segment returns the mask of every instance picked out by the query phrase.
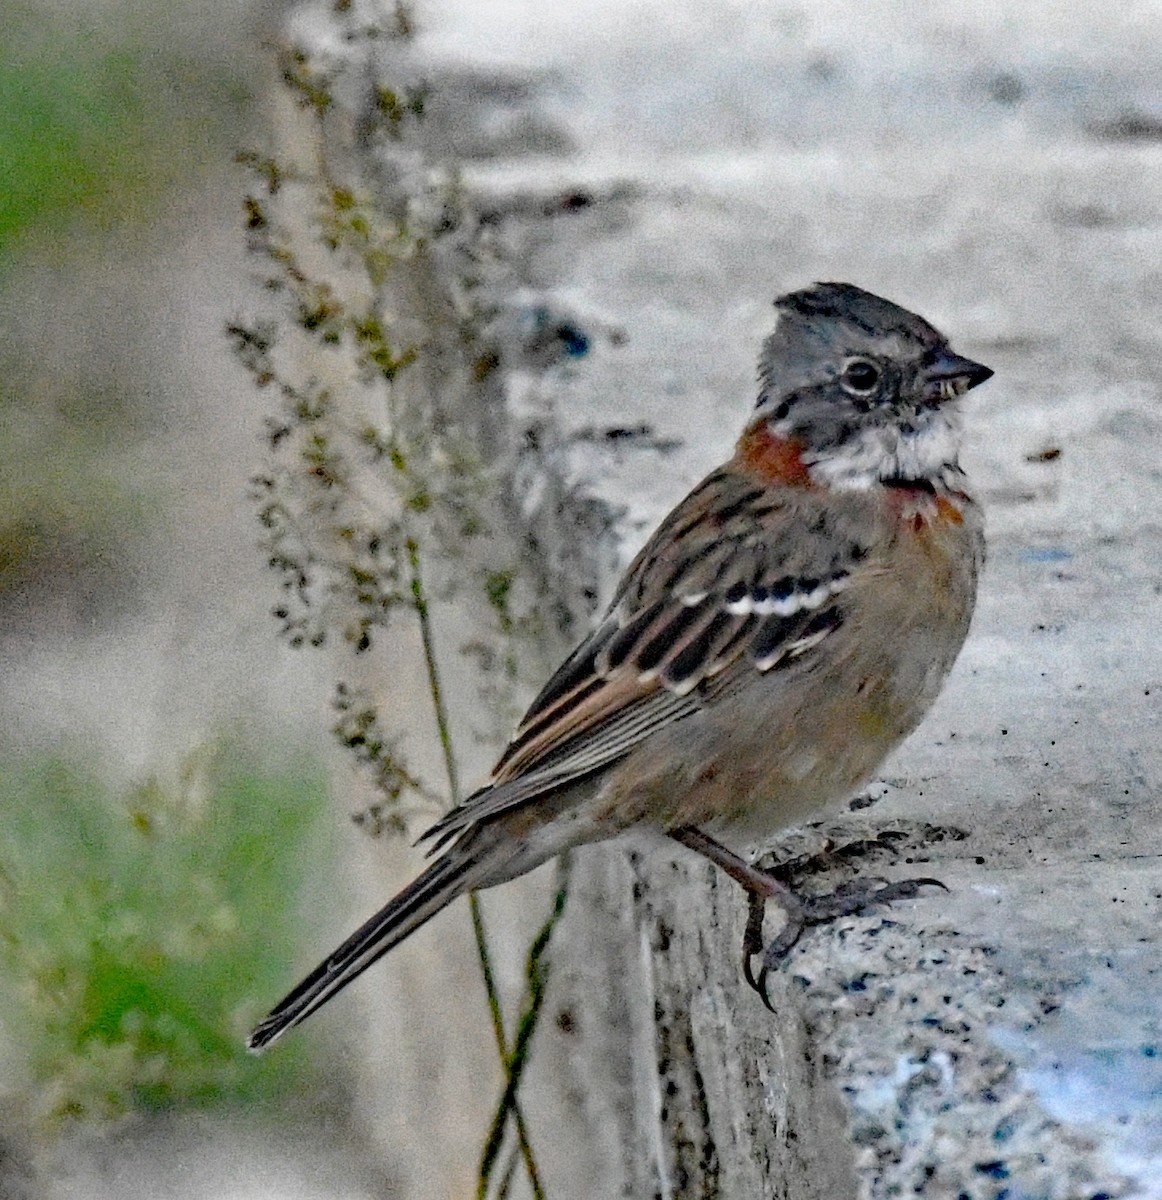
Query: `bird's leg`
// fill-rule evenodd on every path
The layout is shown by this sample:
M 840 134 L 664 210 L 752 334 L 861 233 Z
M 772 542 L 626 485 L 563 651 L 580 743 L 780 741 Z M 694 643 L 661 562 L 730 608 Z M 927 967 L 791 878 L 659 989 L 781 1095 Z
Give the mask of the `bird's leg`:
M 695 827 L 687 827 L 672 831 L 670 835 L 681 844 L 707 858 L 743 887 L 749 898 L 749 914 L 743 940 L 743 973 L 749 985 L 758 993 L 767 1007 L 772 1009 L 766 989 L 766 978 L 771 965 L 788 952 L 797 940 L 807 922 L 802 919 L 802 902 L 787 884 L 772 872 L 754 866 Z M 766 900 L 776 898 L 785 915 L 785 924 L 777 937 L 764 952 L 763 928 Z M 757 979 L 753 970 L 753 958 L 763 953 L 763 964 Z
M 763 899 L 783 895 L 790 897 L 795 896 L 790 887 L 772 872 L 753 865 L 695 827 L 684 827 L 670 832 L 670 836 L 683 845 L 707 858 L 737 882 L 749 893 Z
M 749 913 L 743 941 L 743 973 L 748 983 L 760 996 L 766 1006 L 773 1011 L 767 991 L 767 981 L 770 971 L 778 965 L 798 940 L 805 928 L 859 912 L 876 905 L 913 897 L 926 885 L 945 887 L 940 881 L 930 878 L 904 880 L 885 884 L 878 880 L 853 881 L 826 895 L 802 897 L 773 872 L 752 865 L 698 829 L 687 827 L 670 832 L 670 836 L 681 844 L 707 858 L 742 886 L 749 895 Z M 762 934 L 767 899 L 774 899 L 785 914 L 785 924 L 776 937 L 764 948 Z M 753 958 L 762 953 L 762 965 L 756 977 L 753 971 Z

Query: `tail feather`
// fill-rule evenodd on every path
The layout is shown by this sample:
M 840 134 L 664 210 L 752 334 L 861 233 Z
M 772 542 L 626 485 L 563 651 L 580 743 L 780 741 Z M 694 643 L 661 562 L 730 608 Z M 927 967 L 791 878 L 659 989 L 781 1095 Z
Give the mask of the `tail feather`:
M 286 1032 L 304 1020 L 360 974 L 460 895 L 474 886 L 472 869 L 478 860 L 453 851 L 433 864 L 355 932 L 299 984 L 257 1025 L 247 1041 L 248 1048 L 255 1053 L 263 1051 Z

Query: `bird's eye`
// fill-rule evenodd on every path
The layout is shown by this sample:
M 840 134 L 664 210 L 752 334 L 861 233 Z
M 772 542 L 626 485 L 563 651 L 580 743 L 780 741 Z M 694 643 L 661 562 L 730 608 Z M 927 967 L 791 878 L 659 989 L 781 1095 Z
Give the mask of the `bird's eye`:
M 866 396 L 875 390 L 880 381 L 881 373 L 880 368 L 874 363 L 866 359 L 857 358 L 848 361 L 840 377 L 841 384 L 848 393 Z

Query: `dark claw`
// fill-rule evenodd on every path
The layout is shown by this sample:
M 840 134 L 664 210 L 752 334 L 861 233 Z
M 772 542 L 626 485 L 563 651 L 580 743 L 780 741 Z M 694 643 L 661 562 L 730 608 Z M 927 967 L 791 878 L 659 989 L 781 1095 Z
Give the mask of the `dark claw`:
M 930 878 L 919 878 L 886 883 L 881 880 L 864 878 L 844 885 L 831 894 L 802 900 L 806 924 L 820 924 L 843 916 L 847 916 L 898 900 L 914 898 L 923 886 L 930 885 L 948 890 L 940 881 Z M 868 884 L 878 884 L 874 888 Z
M 766 948 L 763 958 L 763 968 L 760 974 L 760 981 L 767 972 L 775 967 L 790 951 L 798 941 L 808 924 L 814 923 L 808 919 L 797 914 L 788 918 L 780 932 Z
M 758 976 L 756 989 L 769 1011 L 775 1011 L 769 999 L 767 984 L 769 973 L 779 965 L 797 942 L 804 930 L 806 923 L 797 916 L 793 917 L 789 915 L 787 921 L 776 937 L 767 947 L 763 956 L 763 963 Z
M 743 974 L 749 986 L 756 991 L 769 1011 L 776 1012 L 769 998 L 767 983 L 770 972 L 789 952 L 798 940 L 809 921 L 801 911 L 789 911 L 784 907 L 785 923 L 779 933 L 764 950 L 762 939 L 762 923 L 765 907 L 765 898 L 751 893 L 749 900 L 749 912 L 744 938 Z M 752 959 L 762 953 L 762 965 L 757 978 L 753 972 Z
M 767 982 L 769 970 L 764 960 L 764 964 L 759 973 L 758 982 L 754 985 L 754 989 L 759 995 L 764 1005 L 773 1015 L 776 1011 L 770 1000 L 767 988 Z
M 760 993 L 769 1009 L 769 1002 L 757 983 L 752 970 L 751 961 L 754 956 L 763 952 L 762 932 L 766 898 L 758 893 L 750 892 L 748 896 L 749 907 L 747 924 L 744 932 L 743 947 L 743 974 L 749 986 Z

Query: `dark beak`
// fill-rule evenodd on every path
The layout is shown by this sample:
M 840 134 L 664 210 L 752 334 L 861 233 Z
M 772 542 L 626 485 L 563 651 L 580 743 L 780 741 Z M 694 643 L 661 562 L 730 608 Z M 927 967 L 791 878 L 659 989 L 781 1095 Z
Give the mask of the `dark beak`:
M 924 400 L 932 401 L 948 400 L 962 395 L 987 380 L 994 374 L 993 369 L 944 349 L 922 370 L 922 381 Z

